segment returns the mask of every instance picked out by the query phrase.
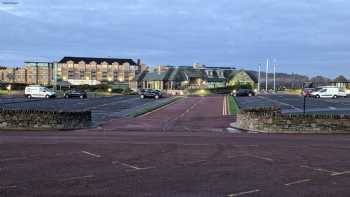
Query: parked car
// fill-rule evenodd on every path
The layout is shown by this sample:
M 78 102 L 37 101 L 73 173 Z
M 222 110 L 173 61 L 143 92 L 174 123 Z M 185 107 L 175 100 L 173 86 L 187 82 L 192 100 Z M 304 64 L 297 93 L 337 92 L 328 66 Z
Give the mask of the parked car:
M 311 93 L 317 89 L 313 88 L 304 88 L 302 92 L 301 93 L 302 96 L 307 97 L 312 97 L 312 94 Z
M 64 93 L 64 98 L 68 99 L 71 98 L 75 98 L 86 99 L 87 97 L 87 93 L 85 91 L 75 90 L 70 90 Z
M 143 89 L 138 93 L 140 94 L 140 98 L 153 98 L 158 99 L 162 97 L 162 95 L 161 91 L 153 89 Z
M 47 99 L 56 97 L 56 92 L 45 87 L 37 85 L 30 85 L 25 88 L 25 97 L 30 98 L 28 99 L 35 98 L 47 98 Z
M 249 89 L 240 89 L 237 91 L 234 90 L 232 93 L 233 96 L 247 96 L 252 97 L 250 96 L 255 96 L 255 92 L 253 90 Z
M 320 90 L 314 91 L 311 94 L 311 95 L 316 98 L 331 98 L 346 97 L 347 95 L 345 91 L 344 90 L 334 86 L 324 86 L 319 89 Z

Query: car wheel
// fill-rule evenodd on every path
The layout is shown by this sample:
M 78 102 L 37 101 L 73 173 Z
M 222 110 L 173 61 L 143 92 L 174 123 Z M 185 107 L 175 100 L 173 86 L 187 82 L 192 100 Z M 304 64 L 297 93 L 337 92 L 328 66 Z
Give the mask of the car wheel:
M 46 95 L 45 98 L 48 99 L 49 99 L 49 95 Z
M 27 98 L 30 99 L 33 97 L 30 95 L 28 95 Z
M 68 95 L 64 95 L 64 98 L 67 99 L 70 97 Z
M 317 97 L 319 100 L 320 96 L 321 95 L 316 95 L 316 99 Z
M 84 99 L 84 96 L 82 95 L 80 95 L 80 99 Z
M 155 99 L 159 99 L 159 95 L 155 95 Z
M 247 95 L 250 97 L 253 95 L 250 93 Z
M 337 97 L 337 95 L 335 95 L 334 94 L 333 99 L 336 99 Z
M 144 95 L 141 95 L 140 98 L 143 99 L 144 99 Z

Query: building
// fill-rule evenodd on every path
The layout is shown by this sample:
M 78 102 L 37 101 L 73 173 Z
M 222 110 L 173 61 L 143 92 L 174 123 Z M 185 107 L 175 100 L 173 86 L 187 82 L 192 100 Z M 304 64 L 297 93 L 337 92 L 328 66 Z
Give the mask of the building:
M 25 62 L 25 64 L 24 68 L 26 71 L 26 84 L 45 85 L 52 85 L 53 83 L 54 68 L 54 64 L 50 62 Z
M 256 75 L 251 71 L 240 70 L 240 71 L 232 73 L 232 74 L 229 78 L 228 82 L 228 86 L 234 86 L 240 84 L 249 84 L 253 87 L 255 87 L 257 85 L 258 81 L 258 79 Z
M 133 83 L 133 89 L 138 88 L 150 88 L 164 90 L 181 90 L 188 89 L 209 88 L 213 88 L 226 87 L 228 79 L 231 74 L 235 72 L 235 68 L 227 67 L 208 67 L 201 65 L 195 64 L 192 66 L 182 66 L 178 67 L 168 66 L 157 66 L 154 70 L 149 72 L 145 71 L 136 77 Z
M 22 83 L 27 84 L 50 85 L 55 85 L 59 81 L 66 81 L 73 85 L 81 85 L 85 84 L 92 85 L 97 85 L 102 83 L 100 82 L 119 82 L 128 84 L 130 82 L 134 80 L 135 76 L 141 72 L 141 71 L 146 69 L 146 66 L 139 61 L 136 63 L 131 59 L 103 58 L 77 57 L 65 57 L 58 62 L 25 62 L 24 67 L 18 68 L 0 67 L 0 81 L 7 83 Z
M 73 83 L 84 84 L 90 84 L 95 81 L 104 82 L 129 82 L 133 81 L 137 74 L 141 73 L 142 66 L 139 60 L 137 64 L 131 59 L 104 58 L 78 57 L 65 57 L 57 63 L 57 80 L 68 81 Z

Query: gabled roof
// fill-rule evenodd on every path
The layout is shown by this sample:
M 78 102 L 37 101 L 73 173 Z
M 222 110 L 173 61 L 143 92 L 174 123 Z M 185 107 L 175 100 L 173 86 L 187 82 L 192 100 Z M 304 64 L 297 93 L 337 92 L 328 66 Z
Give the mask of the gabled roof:
M 119 64 L 128 63 L 131 65 L 136 65 L 136 64 L 133 59 L 128 59 L 110 58 L 103 58 L 85 57 L 65 57 L 58 62 L 59 63 L 65 63 L 69 61 L 73 61 L 76 65 L 77 64 L 82 61 L 86 62 L 84 63 L 89 63 L 93 61 L 97 63 L 97 64 L 101 64 L 103 62 L 107 62 L 108 64 L 112 64 L 116 62 Z
M 245 71 L 249 76 L 255 83 L 258 83 L 258 77 L 256 72 L 252 71 Z

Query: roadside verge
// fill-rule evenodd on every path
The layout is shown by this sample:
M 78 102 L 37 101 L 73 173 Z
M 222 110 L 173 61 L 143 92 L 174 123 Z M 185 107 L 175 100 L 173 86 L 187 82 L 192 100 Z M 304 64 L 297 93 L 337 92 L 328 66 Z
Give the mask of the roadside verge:
M 174 102 L 183 98 L 184 97 L 169 97 L 171 98 L 167 98 L 154 103 L 151 103 L 140 109 L 132 112 L 127 115 L 127 117 L 129 117 L 133 118 L 141 116 L 154 111 L 162 107 L 164 107 Z

